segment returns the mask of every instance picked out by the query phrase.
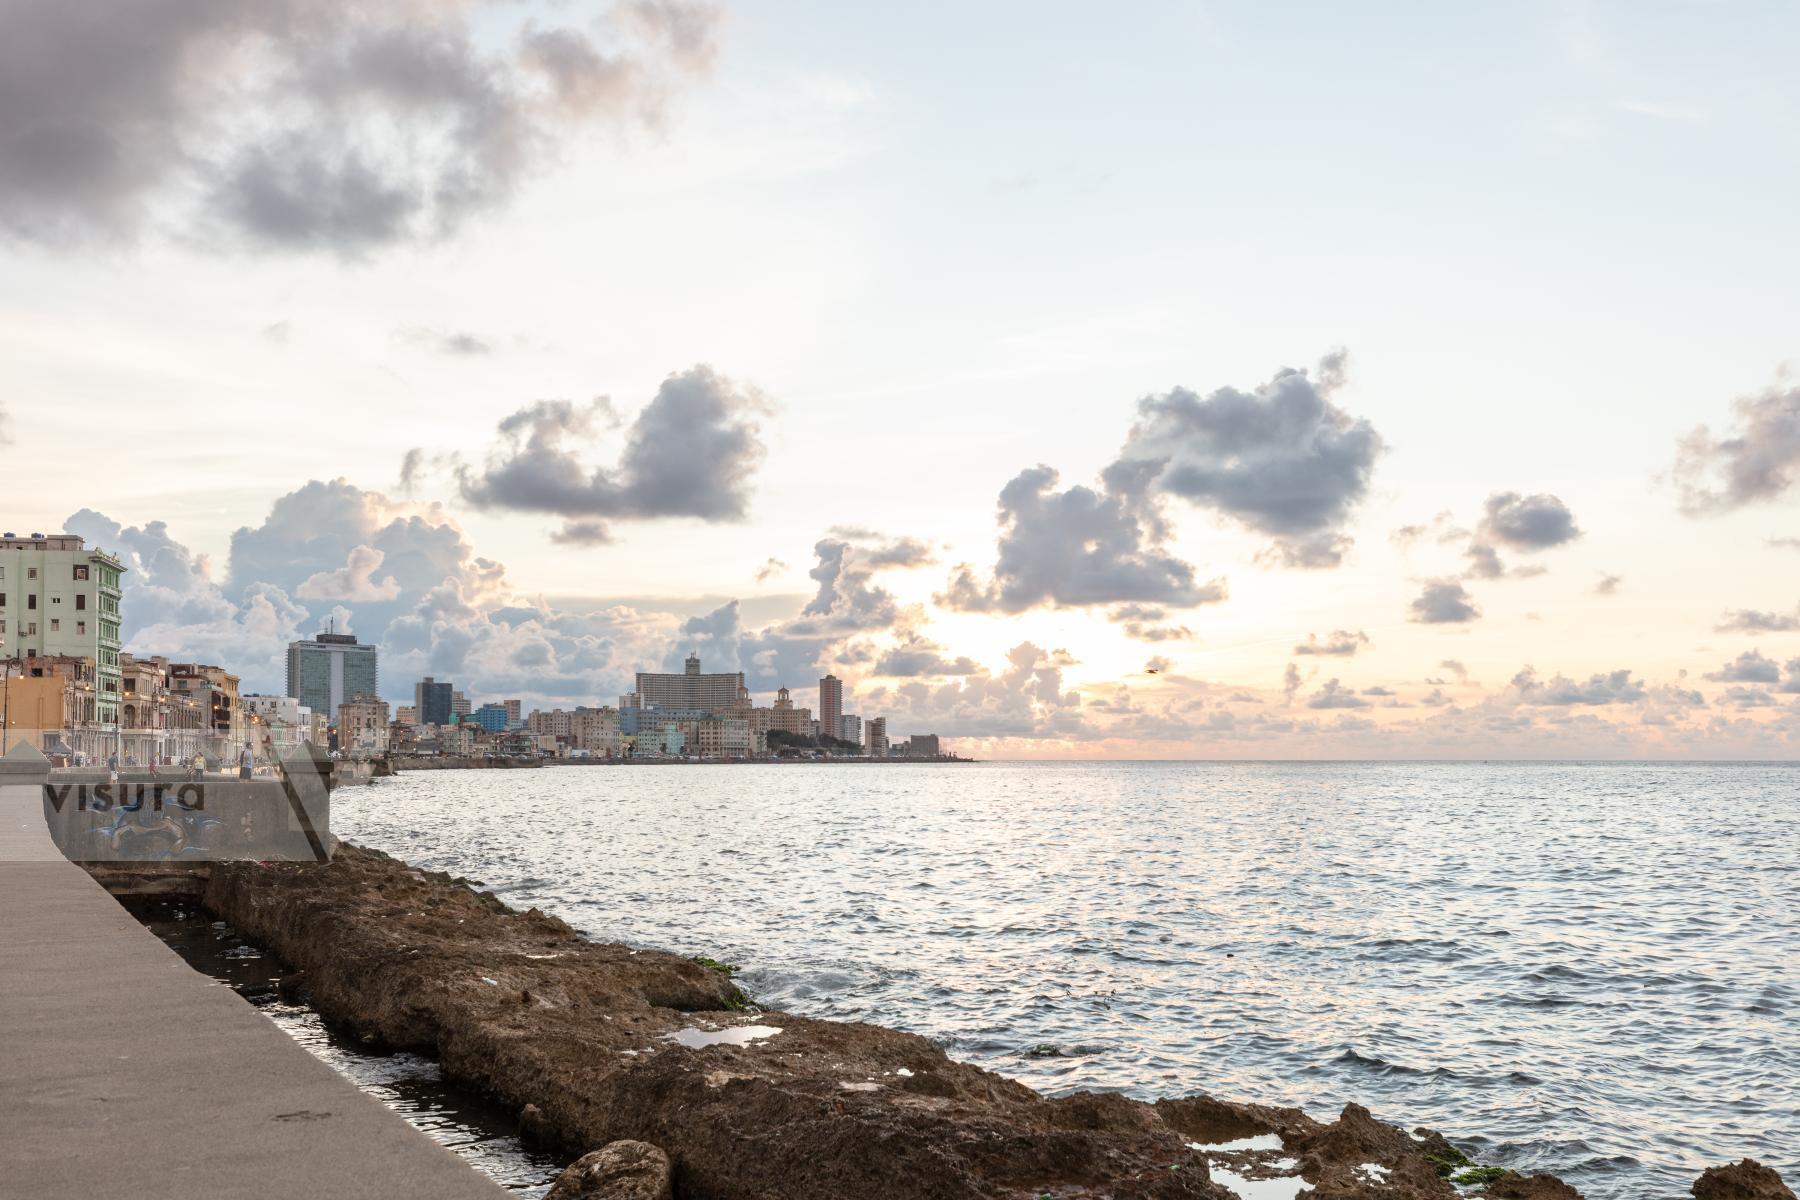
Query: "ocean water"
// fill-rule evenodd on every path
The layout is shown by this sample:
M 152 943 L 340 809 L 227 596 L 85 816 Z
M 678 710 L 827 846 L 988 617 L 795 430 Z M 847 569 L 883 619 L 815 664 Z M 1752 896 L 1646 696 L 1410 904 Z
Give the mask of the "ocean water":
M 1296 1104 L 1323 1118 L 1353 1100 L 1387 1120 L 1439 1129 L 1483 1162 L 1560 1174 L 1594 1200 L 1682 1197 L 1704 1166 L 1755 1156 L 1800 1185 L 1800 766 L 1726 764 L 999 764 L 959 765 L 705 765 L 415 773 L 334 796 L 334 831 L 425 866 L 481 879 L 512 904 L 551 910 L 592 936 L 736 962 L 744 988 L 765 1007 L 899 1026 L 1050 1093 L 1093 1087 L 1149 1098 L 1203 1091 L 1231 1099 Z

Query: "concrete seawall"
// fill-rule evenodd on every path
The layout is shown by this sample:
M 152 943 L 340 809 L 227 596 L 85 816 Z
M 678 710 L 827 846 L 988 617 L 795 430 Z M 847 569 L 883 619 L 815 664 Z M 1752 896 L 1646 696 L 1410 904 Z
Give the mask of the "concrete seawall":
M 233 993 L 192 970 L 54 846 L 42 818 L 43 759 L 34 752 L 0 760 L 0 1066 L 0 1193 L 39 1200 L 128 1196 L 136 1200 L 255 1197 L 259 1200 L 386 1200 L 399 1196 L 429 1196 L 437 1200 L 500 1200 L 508 1194 L 340 1076 Z

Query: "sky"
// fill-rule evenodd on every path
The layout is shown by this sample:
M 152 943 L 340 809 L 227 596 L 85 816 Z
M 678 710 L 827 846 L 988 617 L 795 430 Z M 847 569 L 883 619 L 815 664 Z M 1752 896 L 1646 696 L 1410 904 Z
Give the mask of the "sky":
M 227 665 L 253 690 L 281 691 L 285 643 L 334 622 L 382 645 L 383 693 L 401 703 L 428 672 L 472 697 L 550 706 L 614 702 L 637 670 L 675 667 L 688 652 L 809 704 L 825 671 L 847 680 L 847 708 L 985 757 L 1324 758 L 1455 757 L 1795 758 L 1800 749 L 1800 273 L 1800 82 L 1789 62 L 1800 13 L 1785 4 L 926 4 L 893 11 L 810 3 L 151 0 L 139 5 L 0 0 L 0 524 L 16 532 L 72 530 L 127 559 L 126 647 Z

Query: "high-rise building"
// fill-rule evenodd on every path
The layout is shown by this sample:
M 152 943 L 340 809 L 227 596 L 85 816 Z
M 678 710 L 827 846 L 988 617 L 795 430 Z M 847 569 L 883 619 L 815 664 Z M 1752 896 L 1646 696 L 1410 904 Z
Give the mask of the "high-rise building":
M 471 714 L 472 721 L 484 730 L 494 733 L 504 732 L 509 727 L 508 714 L 508 705 L 490 702 L 485 703 Z
M 819 702 L 818 717 L 821 733 L 829 737 L 838 737 L 843 707 L 843 682 L 833 675 L 828 675 L 819 680 Z
M 434 677 L 428 676 L 415 685 L 415 706 L 419 725 L 447 726 L 452 723 L 454 686 L 449 682 L 437 682 Z
M 934 734 L 913 734 L 906 744 L 905 754 L 909 757 L 937 757 L 941 755 L 940 739 Z
M 744 686 L 743 672 L 702 674 L 699 656 L 691 653 L 686 660 L 683 674 L 637 672 L 635 691 L 642 707 L 697 709 L 718 713 L 730 711 L 736 706 Z
M 473 710 L 473 705 L 466 695 L 462 691 L 453 690 L 451 699 L 452 723 L 460 723 L 471 715 Z
M 859 745 L 862 743 L 862 721 L 859 715 L 853 714 L 843 714 L 839 719 L 836 735 L 840 740 Z
M 321 632 L 313 639 L 290 642 L 287 656 L 287 695 L 313 711 L 334 715 L 344 703 L 357 696 L 378 694 L 378 649 L 373 645 L 360 643 L 354 635 Z
M 81 536 L 70 534 L 17 536 L 7 531 L 0 539 L 0 656 L 23 661 L 43 655 L 90 659 L 95 664 L 93 725 L 96 734 L 118 730 L 121 687 L 119 632 L 122 566 L 117 558 L 97 550 L 87 550 Z
M 878 717 L 867 720 L 864 724 L 864 743 L 866 753 L 872 757 L 886 757 L 889 749 L 886 718 Z
M 522 702 L 518 699 L 508 699 L 503 702 L 508 728 L 515 728 L 521 725 L 523 719 L 522 712 Z

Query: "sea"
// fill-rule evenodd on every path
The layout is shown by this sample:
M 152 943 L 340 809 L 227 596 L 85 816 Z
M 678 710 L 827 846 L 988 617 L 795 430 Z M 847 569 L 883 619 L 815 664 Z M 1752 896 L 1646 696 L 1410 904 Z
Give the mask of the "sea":
M 594 937 L 737 963 L 742 986 L 763 1008 L 899 1027 L 1050 1094 L 1093 1088 L 1150 1098 L 1198 1093 L 1299 1107 L 1324 1120 L 1354 1101 L 1388 1122 L 1438 1129 L 1481 1163 L 1559 1174 L 1593 1200 L 1683 1197 L 1703 1167 L 1753 1156 L 1800 1186 L 1800 764 L 1686 763 L 1324 763 L 1009 762 L 961 764 L 704 764 L 417 772 L 334 794 L 333 831 L 425 867 L 478 879 L 516 908 L 539 906 Z

